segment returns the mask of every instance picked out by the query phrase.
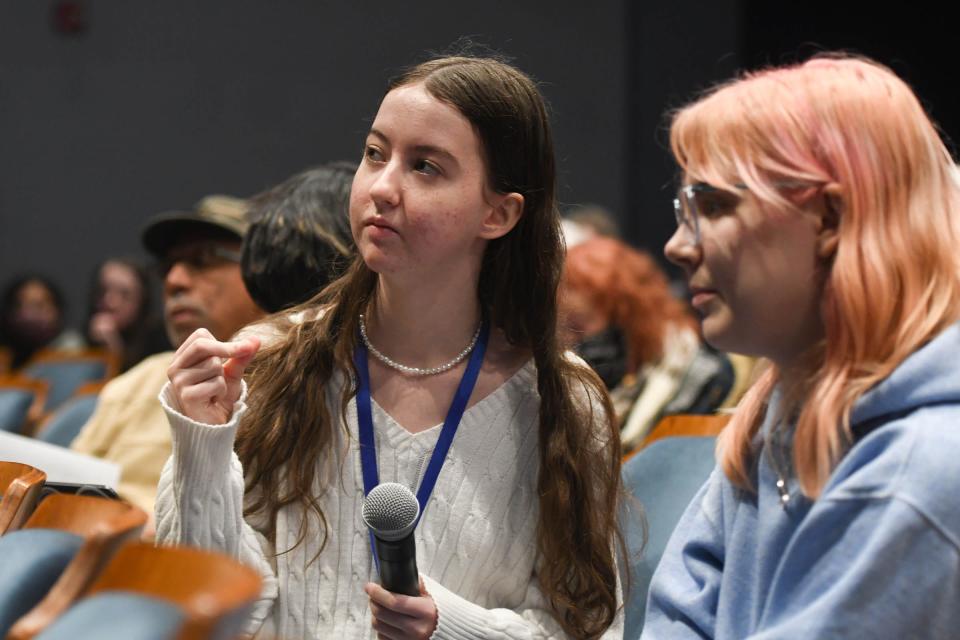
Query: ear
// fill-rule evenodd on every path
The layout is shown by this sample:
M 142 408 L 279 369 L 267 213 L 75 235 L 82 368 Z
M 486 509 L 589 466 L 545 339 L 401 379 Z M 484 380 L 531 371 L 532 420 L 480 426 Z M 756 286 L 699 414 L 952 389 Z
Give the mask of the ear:
M 495 194 L 491 200 L 488 212 L 481 224 L 480 237 L 490 240 L 504 236 L 512 230 L 523 214 L 525 201 L 523 196 L 518 193 L 509 193 L 507 194 Z
M 820 259 L 830 259 L 835 255 L 839 240 L 839 231 L 840 217 L 844 208 L 844 200 L 841 186 L 836 183 L 830 183 L 823 188 L 823 195 L 822 210 L 819 217 L 819 228 L 817 240 L 817 254 Z

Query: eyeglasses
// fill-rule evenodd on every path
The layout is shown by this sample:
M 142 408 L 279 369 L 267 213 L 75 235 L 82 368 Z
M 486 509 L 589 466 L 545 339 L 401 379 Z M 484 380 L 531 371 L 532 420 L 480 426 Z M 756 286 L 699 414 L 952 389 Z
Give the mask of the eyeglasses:
M 736 207 L 739 198 L 731 192 L 720 189 L 706 183 L 695 183 L 680 187 L 673 201 L 675 218 L 678 228 L 684 227 L 693 234 L 694 244 L 700 244 L 700 216 L 713 217 L 724 211 L 728 211 Z M 738 184 L 734 187 L 740 189 L 747 189 L 746 185 Z
M 701 242 L 700 222 L 702 218 L 710 219 L 734 211 L 741 198 L 730 191 L 713 186 L 707 183 L 700 182 L 682 186 L 678 189 L 677 196 L 673 201 L 675 217 L 678 228 L 684 227 L 693 234 L 694 245 Z M 812 182 L 790 181 L 775 182 L 773 186 L 782 189 L 793 189 L 823 186 Z M 739 183 L 731 186 L 739 190 L 749 190 L 746 184 Z
M 175 264 L 181 263 L 193 271 L 202 271 L 210 268 L 228 263 L 240 264 L 241 260 L 241 252 L 213 244 L 204 243 L 170 250 L 164 258 L 158 261 L 154 266 L 160 278 L 165 278 Z

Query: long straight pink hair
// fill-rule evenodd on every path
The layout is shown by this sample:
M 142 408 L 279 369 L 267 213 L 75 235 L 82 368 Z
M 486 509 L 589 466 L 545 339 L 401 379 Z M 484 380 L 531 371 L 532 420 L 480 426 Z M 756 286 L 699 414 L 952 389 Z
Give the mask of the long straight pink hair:
M 770 208 L 788 212 L 798 204 L 783 194 L 782 181 L 809 183 L 840 193 L 831 200 L 839 217 L 837 250 L 824 265 L 821 312 L 826 341 L 810 354 L 809 379 L 785 411 L 798 416 L 793 447 L 794 467 L 804 494 L 815 499 L 851 443 L 850 415 L 853 405 L 867 390 L 891 373 L 905 358 L 960 317 L 960 197 L 955 166 L 930 119 L 909 87 L 887 68 L 864 58 L 822 57 L 799 65 L 756 72 L 717 88 L 673 116 L 670 145 L 681 168 L 690 177 L 726 188 L 741 183 Z M 718 445 L 720 462 L 729 480 L 751 491 L 750 472 L 756 453 L 752 444 L 780 373 L 773 366 L 748 390 Z

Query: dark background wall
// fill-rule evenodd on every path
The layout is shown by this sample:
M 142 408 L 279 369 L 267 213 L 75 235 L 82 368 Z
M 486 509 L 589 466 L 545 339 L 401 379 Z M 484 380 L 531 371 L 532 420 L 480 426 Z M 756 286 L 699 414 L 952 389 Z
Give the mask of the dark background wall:
M 714 3 L 680 0 L 676 2 L 637 2 L 628 4 L 627 15 L 631 30 L 627 37 L 628 126 L 632 143 L 627 149 L 623 222 L 630 241 L 659 255 L 665 240 L 674 229 L 669 207 L 677 177 L 667 150 L 668 113 L 695 97 L 697 93 L 744 70 L 796 62 L 826 51 L 842 51 L 869 56 L 887 65 L 911 84 L 938 125 L 956 158 L 956 141 L 960 135 L 960 92 L 953 77 L 957 28 L 933 3 L 878 3 L 813 0 L 742 0 Z M 671 275 L 678 273 L 668 265 Z
M 139 251 L 138 232 L 146 218 L 162 210 L 188 206 L 209 192 L 250 195 L 311 164 L 334 159 L 358 159 L 363 137 L 390 74 L 467 34 L 505 53 L 540 81 L 553 107 L 560 160 L 562 199 L 599 201 L 618 211 L 622 209 L 626 39 L 622 0 L 561 0 L 539 4 L 499 0 L 468 4 L 434 0 L 406 3 L 293 0 L 285 2 L 165 0 L 161 2 L 81 1 L 88 26 L 83 33 L 67 37 L 51 28 L 51 12 L 59 2 L 0 0 L 0 281 L 26 269 L 41 269 L 62 283 L 68 291 L 73 320 L 79 319 L 90 270 L 102 256 Z
M 623 186 L 625 207 L 619 211 L 625 234 L 631 242 L 662 258 L 662 247 L 675 228 L 672 203 L 676 181 L 675 169 L 668 150 L 668 112 L 685 104 L 697 92 L 720 79 L 732 76 L 740 66 L 740 2 L 733 0 L 714 2 L 699 2 L 695 0 L 675 0 L 671 2 L 629 2 L 627 10 L 627 101 L 625 105 L 627 128 L 623 154 L 626 176 Z
M 248 196 L 310 165 L 333 159 L 355 159 L 388 76 L 467 35 L 500 51 L 540 81 L 552 106 L 564 203 L 596 202 L 618 214 L 629 241 L 658 254 L 673 225 L 670 201 L 675 176 L 666 148 L 666 112 L 685 103 L 698 91 L 744 67 L 787 61 L 822 47 L 855 49 L 882 59 L 913 82 L 947 132 L 953 131 L 960 111 L 948 69 L 949 26 L 937 12 L 871 9 L 869 14 L 843 3 L 743 0 L 696 1 L 556 0 L 550 2 L 491 0 L 481 3 L 423 0 L 413 3 L 358 1 L 165 0 L 161 2 L 96 0 L 0 0 L 0 284 L 21 271 L 40 270 L 60 282 L 68 294 L 72 322 L 80 322 L 91 269 L 104 256 L 139 253 L 139 231 L 147 217 L 164 210 L 185 207 L 211 192 Z M 86 29 L 71 36 L 54 27 L 58 8 L 78 7 Z
M 954 77 L 958 28 L 955 20 L 947 19 L 944 6 L 926 2 L 900 3 L 828 2 L 824 0 L 782 0 L 778 2 L 759 0 L 743 0 L 741 12 L 741 60 L 747 68 L 798 61 L 822 51 L 841 50 L 869 56 L 890 67 L 914 88 L 930 115 L 940 125 L 955 155 L 955 145 L 951 143 L 960 133 L 960 94 Z

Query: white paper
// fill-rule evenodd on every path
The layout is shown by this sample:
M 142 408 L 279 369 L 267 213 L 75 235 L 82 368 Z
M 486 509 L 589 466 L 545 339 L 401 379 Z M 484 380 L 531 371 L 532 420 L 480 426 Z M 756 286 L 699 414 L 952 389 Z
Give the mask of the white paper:
M 78 453 L 66 448 L 0 430 L 0 460 L 27 464 L 46 472 L 48 482 L 95 485 L 101 485 L 116 489 L 120 475 L 120 468 L 117 464 L 87 455 Z

